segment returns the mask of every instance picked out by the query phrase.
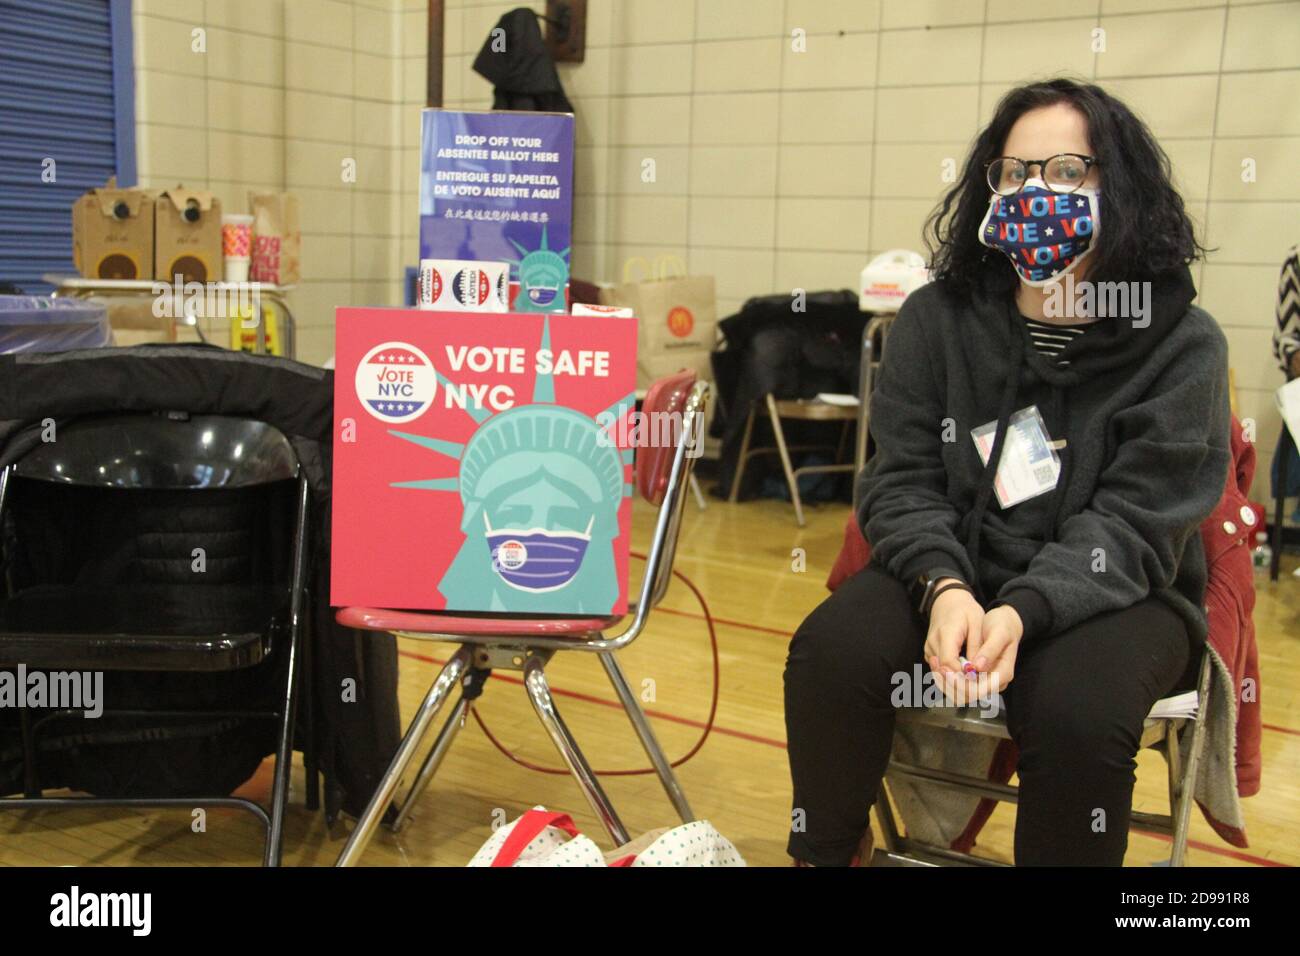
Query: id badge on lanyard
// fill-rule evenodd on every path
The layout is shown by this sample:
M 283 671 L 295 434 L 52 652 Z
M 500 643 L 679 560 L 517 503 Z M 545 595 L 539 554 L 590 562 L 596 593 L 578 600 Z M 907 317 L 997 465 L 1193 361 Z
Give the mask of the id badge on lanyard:
M 1061 446 L 1049 439 L 1044 421 L 1035 404 L 1014 413 L 1010 419 L 995 479 L 995 490 L 1000 507 L 1005 509 L 1055 489 L 1061 473 L 1060 458 L 1055 449 Z M 996 420 L 972 429 L 971 434 L 982 461 L 987 466 L 994 442 L 997 424 Z

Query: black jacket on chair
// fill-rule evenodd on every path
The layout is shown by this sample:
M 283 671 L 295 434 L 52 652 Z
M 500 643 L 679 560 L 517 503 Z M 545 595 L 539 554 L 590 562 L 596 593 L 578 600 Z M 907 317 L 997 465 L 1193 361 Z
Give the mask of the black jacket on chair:
M 718 322 L 726 346 L 711 355 L 718 400 L 710 435 L 723 440 L 716 491 L 724 497 L 730 488 L 748 412 L 751 406 L 769 392 L 779 399 L 811 398 L 821 392 L 857 394 L 862 333 L 869 316 L 858 310 L 857 294 L 847 290 L 808 293 L 803 311 L 794 312 L 790 295 L 781 294 L 747 299 L 740 312 Z M 746 472 L 742 497 L 748 497 L 764 473 L 757 460 Z M 799 440 L 802 422 L 789 424 L 786 436 L 793 442 Z
M 333 819 L 340 808 L 359 815 L 396 749 L 400 734 L 396 688 L 396 643 L 390 635 L 364 634 L 337 625 L 328 598 L 333 372 L 276 357 L 249 355 L 206 346 L 149 345 L 130 348 L 0 355 L 0 469 L 16 461 L 40 441 L 45 422 L 52 421 L 56 429 L 79 417 L 109 413 L 172 413 L 227 415 L 255 419 L 276 427 L 292 443 L 312 491 L 308 536 L 310 605 L 304 635 L 311 671 L 302 671 L 297 723 L 299 745 L 311 741 L 310 760 L 324 773 L 326 818 Z M 46 761 L 57 779 L 41 778 L 45 787 L 66 786 L 109 795 L 129 795 L 137 782 L 194 793 L 213 786 L 236 787 L 273 747 L 243 728 L 226 726 L 227 746 L 205 741 L 202 759 L 193 757 L 195 727 L 138 728 L 136 753 L 117 745 L 96 755 L 96 728 L 89 721 L 61 743 L 56 738 L 51 747 L 69 759 Z M 0 720 L 0 793 L 20 790 L 21 751 L 13 721 Z M 197 499 L 186 519 L 198 534 L 219 534 L 233 504 L 216 492 Z M 343 680 L 356 680 L 356 702 L 343 703 Z M 55 528 L 40 537 L 43 546 L 57 547 L 58 536 Z M 170 735 L 178 740 L 171 753 L 155 745 Z M 163 685 L 155 679 L 142 693 L 151 698 Z M 124 743 L 119 733 L 99 744 Z M 98 524 L 112 517 L 91 511 Z M 4 525 L 14 530 L 7 507 Z M 257 693 L 243 686 L 238 693 Z

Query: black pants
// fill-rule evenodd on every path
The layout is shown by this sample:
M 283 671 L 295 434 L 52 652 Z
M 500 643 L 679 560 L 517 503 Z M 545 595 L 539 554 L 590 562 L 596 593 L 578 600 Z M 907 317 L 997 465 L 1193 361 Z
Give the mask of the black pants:
M 1015 859 L 1018 865 L 1121 865 L 1126 850 L 1137 751 L 1145 717 L 1153 703 L 1187 682 L 1192 645 L 1184 621 L 1161 601 L 1148 599 L 1122 611 L 1099 615 L 1067 631 L 1020 645 L 1013 681 L 1003 691 L 1010 734 L 1019 747 L 1019 797 L 1015 833 Z M 785 707 L 795 813 L 788 851 L 792 857 L 820 866 L 847 866 L 865 830 L 890 756 L 895 717 L 892 676 L 922 660 L 926 628 L 899 580 L 873 566 L 848 579 L 805 620 L 792 639 L 785 672 Z

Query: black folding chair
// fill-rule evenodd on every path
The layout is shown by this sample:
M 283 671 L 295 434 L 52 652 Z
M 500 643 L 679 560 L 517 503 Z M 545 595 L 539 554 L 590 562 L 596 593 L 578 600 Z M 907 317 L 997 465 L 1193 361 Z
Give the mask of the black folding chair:
M 144 808 L 233 808 L 253 813 L 266 829 L 263 865 L 279 866 L 292 756 L 294 715 L 305 605 L 308 483 L 291 444 L 281 432 L 263 422 L 235 417 L 137 414 L 88 418 L 58 426 L 54 441 L 42 442 L 0 473 L 0 529 L 3 533 L 6 504 L 14 511 L 21 482 L 35 482 L 114 491 L 111 500 L 124 504 L 122 496 L 147 492 L 181 492 L 202 507 L 205 493 L 220 489 L 250 489 L 285 481 L 296 481 L 289 573 L 262 583 L 236 587 L 229 615 L 201 613 L 199 624 L 182 623 L 147 600 L 151 592 L 99 581 L 87 591 L 81 580 L 30 588 L 16 581 L 9 560 L 0 602 L 0 668 L 26 667 L 29 671 L 231 672 L 278 659 L 274 710 L 104 709 L 104 714 L 135 719 L 265 719 L 279 722 L 270 813 L 256 801 L 226 795 L 170 797 L 124 796 L 43 797 L 38 766 L 40 732 L 53 721 L 87 720 L 75 709 L 56 708 L 33 717 L 27 710 L 20 711 L 23 751 L 24 797 L 0 799 L 0 808 L 66 808 L 90 806 Z M 27 515 L 49 526 L 55 516 Z

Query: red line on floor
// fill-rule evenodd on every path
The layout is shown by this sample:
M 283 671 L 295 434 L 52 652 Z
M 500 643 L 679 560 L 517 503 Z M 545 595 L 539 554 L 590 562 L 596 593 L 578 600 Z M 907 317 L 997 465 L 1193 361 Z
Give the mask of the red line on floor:
M 720 726 L 715 722 L 712 732 L 784 749 L 787 745 L 782 741 Z M 581 692 L 552 687 L 553 694 L 596 704 L 618 710 L 624 709 L 619 701 L 607 699 Z M 701 729 L 705 726 L 704 722 L 653 709 L 646 709 L 647 714 L 666 721 Z M 399 655 L 438 665 L 446 665 L 446 660 L 402 650 Z M 494 672 L 491 677 L 523 687 L 523 680 Z
M 1266 867 L 1290 867 L 1290 865 L 1234 850 L 1226 849 L 1188 838 L 1188 846 L 1212 854 L 1231 858 Z M 714 723 L 713 732 L 785 750 L 786 742 L 724 727 Z M 623 709 L 621 702 L 584 693 L 555 687 L 550 687 L 553 694 L 584 701 L 619 710 Z M 697 728 L 703 728 L 703 722 L 648 708 L 646 714 L 664 720 Z M 447 664 L 446 660 L 399 649 L 399 655 L 424 662 L 441 666 Z M 522 686 L 523 680 L 493 672 L 491 678 Z M 1172 838 L 1158 834 L 1143 834 L 1171 842 Z M 747 626 L 756 629 L 752 624 Z
M 792 635 L 789 630 L 777 629 L 721 617 L 714 616 L 712 621 L 739 628 L 778 636 L 789 639 Z M 656 613 L 665 613 L 704 621 L 706 619 L 702 613 L 678 610 L 659 606 L 654 609 Z
M 1292 865 L 1270 860 L 1236 850 L 1222 848 L 1189 838 L 1187 844 L 1189 848 L 1193 848 L 1214 854 L 1240 860 L 1264 867 L 1283 868 L 1290 868 Z M 1172 837 L 1167 835 L 1143 832 L 1143 836 L 1147 836 L 1172 844 Z
M 1263 723 L 1261 728 L 1284 734 L 1300 736 L 1300 730 L 1293 728 L 1284 727 L 1267 723 Z

